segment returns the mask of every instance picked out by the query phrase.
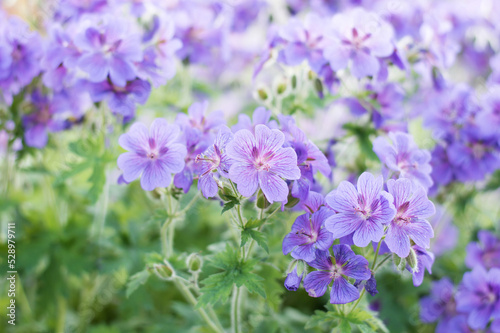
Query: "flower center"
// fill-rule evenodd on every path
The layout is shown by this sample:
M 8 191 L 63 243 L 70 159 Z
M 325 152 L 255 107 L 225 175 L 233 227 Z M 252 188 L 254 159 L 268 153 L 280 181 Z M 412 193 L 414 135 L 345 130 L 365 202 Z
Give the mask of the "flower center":
M 158 154 L 155 153 L 155 152 L 151 152 L 147 154 L 147 158 L 151 160 L 156 160 L 158 158 Z
M 334 264 L 331 270 L 331 277 L 334 279 L 340 278 L 342 274 L 342 267 L 336 264 Z

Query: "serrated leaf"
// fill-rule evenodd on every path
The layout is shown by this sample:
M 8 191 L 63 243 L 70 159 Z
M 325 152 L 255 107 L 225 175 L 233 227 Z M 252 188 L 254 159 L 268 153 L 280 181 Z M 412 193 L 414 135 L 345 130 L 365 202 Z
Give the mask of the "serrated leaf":
M 256 230 L 244 230 L 250 234 L 250 237 L 254 239 L 260 247 L 262 247 L 268 254 L 269 252 L 269 250 L 266 237 L 265 236 L 263 233 Z
M 126 289 L 126 296 L 127 298 L 136 290 L 142 285 L 145 284 L 148 279 L 150 275 L 150 274 L 147 270 L 143 270 L 131 276 L 127 284 Z
M 261 226 L 265 223 L 265 219 L 249 219 L 245 225 L 245 228 L 257 228 Z
M 202 293 L 197 306 L 227 302 L 235 283 L 238 287 L 245 286 L 249 292 L 258 294 L 265 297 L 265 292 L 259 284 L 263 279 L 259 276 L 251 272 L 256 262 L 252 260 L 245 261 L 239 259 L 239 255 L 238 250 L 227 245 L 225 251 L 217 254 L 212 260 L 212 265 L 223 270 L 223 272 L 211 275 L 202 281 L 203 286 L 200 290 Z
M 340 322 L 339 329 L 341 333 L 351 333 L 351 328 L 350 324 L 348 320 L 341 320 Z
M 169 216 L 165 209 L 158 209 L 156 210 L 155 210 L 152 216 L 151 216 L 147 222 L 147 223 L 156 224 L 163 224 L 169 217 Z
M 369 325 L 365 324 L 359 324 L 358 327 L 362 333 L 375 333 L 375 332 Z
M 230 196 L 226 196 L 228 197 L 230 201 L 224 203 L 223 209 L 222 210 L 221 215 L 225 213 L 227 211 L 235 207 L 235 206 L 240 204 L 240 202 L 236 197 Z

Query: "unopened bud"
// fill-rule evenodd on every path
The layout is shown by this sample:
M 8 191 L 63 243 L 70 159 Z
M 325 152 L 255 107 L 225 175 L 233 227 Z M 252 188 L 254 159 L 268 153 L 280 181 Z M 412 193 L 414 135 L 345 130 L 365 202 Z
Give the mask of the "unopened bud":
M 166 281 L 172 280 L 176 276 L 174 270 L 168 261 L 164 261 L 164 264 L 153 264 L 153 271 L 157 277 L 163 280 L 168 280 Z
M 200 272 L 203 264 L 203 260 L 201 256 L 200 255 L 196 253 L 192 253 L 187 257 L 186 262 L 187 267 L 189 272 L 194 273 Z
M 264 101 L 268 99 L 268 95 L 266 91 L 263 89 L 258 89 L 257 92 L 259 98 Z
M 414 249 L 412 248 L 410 248 L 410 253 L 409 255 L 406 259 L 406 261 L 413 271 L 414 273 L 418 272 L 418 258 L 416 253 Z
M 395 265 L 400 271 L 404 271 L 404 270 L 406 266 L 406 259 L 404 258 L 402 258 L 395 254 L 393 254 L 393 261 Z
M 256 206 L 260 209 L 266 209 L 271 205 L 263 193 L 262 190 L 259 190 L 257 197 L 256 204 Z
M 291 79 L 291 83 L 292 89 L 295 89 L 297 86 L 297 79 L 296 75 L 293 75 Z
M 290 194 L 288 197 L 287 202 L 285 205 L 286 208 L 291 208 L 297 205 L 300 201 L 300 199 L 294 197 Z
M 286 91 L 287 87 L 286 83 L 282 83 L 278 84 L 278 85 L 276 89 L 278 95 L 280 95 L 284 93 Z

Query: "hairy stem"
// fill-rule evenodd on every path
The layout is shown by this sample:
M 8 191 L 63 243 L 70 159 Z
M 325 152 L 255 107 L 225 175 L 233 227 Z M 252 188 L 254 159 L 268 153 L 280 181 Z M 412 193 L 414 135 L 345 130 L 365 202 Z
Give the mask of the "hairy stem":
M 233 289 L 233 295 L 231 305 L 231 332 L 234 333 L 240 333 L 241 331 L 241 327 L 240 298 L 240 288 L 235 285 Z
M 173 281 L 177 288 L 183 295 L 188 302 L 193 306 L 196 306 L 197 302 L 196 298 L 194 296 L 189 289 L 183 282 L 181 279 L 175 278 Z M 210 327 L 213 331 L 223 333 L 224 331 L 220 324 L 213 321 L 207 313 L 204 308 L 196 308 L 197 313 L 198 312 L 202 318 Z

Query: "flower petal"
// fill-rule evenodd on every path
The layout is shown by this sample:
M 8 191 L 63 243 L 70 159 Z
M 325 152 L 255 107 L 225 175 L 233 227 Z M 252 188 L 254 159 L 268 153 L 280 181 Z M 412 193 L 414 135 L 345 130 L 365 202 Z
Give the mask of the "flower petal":
M 329 272 L 319 271 L 315 271 L 308 274 L 304 280 L 304 287 L 308 293 L 312 297 L 320 297 L 324 295 L 326 291 L 328 286 L 332 280 L 331 276 Z
M 330 303 L 335 304 L 346 304 L 354 301 L 359 298 L 359 293 L 358 289 L 351 284 L 345 279 L 345 278 L 341 277 L 334 280 L 330 296 Z
M 278 176 L 270 172 L 264 171 L 258 171 L 258 180 L 261 188 L 266 198 L 271 204 L 275 201 L 282 202 L 287 200 L 288 194 L 288 187 L 285 181 Z

